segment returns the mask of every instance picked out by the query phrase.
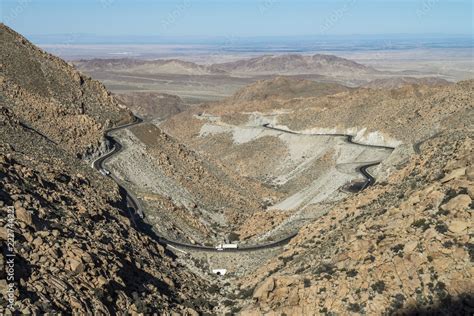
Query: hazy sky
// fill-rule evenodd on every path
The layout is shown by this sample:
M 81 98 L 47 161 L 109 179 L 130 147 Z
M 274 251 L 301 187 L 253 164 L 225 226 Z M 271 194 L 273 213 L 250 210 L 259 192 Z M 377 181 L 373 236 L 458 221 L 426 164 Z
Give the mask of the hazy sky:
M 43 34 L 66 34 L 76 33 L 113 36 L 129 35 L 178 36 L 251 36 L 359 34 L 386 34 L 391 33 L 424 34 L 431 33 L 454 34 L 473 34 L 473 9 L 472 0 L 334 0 L 330 1 L 304 0 L 223 0 L 219 1 L 205 0 L 154 0 L 2 0 L 1 15 L 2 21 L 21 33 L 28 35 Z

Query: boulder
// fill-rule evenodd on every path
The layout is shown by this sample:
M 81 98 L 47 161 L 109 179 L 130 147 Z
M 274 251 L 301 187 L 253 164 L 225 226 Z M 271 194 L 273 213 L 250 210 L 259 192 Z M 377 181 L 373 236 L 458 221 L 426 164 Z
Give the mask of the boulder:
M 454 233 L 460 233 L 467 229 L 468 225 L 468 223 L 464 221 L 454 220 L 448 226 L 449 231 L 453 232 Z
M 457 211 L 467 209 L 471 203 L 471 199 L 469 195 L 465 194 L 461 194 L 451 199 L 445 204 L 440 207 L 444 210 L 451 211 Z
M 450 181 L 450 180 L 459 178 L 465 175 L 466 173 L 466 167 L 461 167 L 463 168 L 458 168 L 453 170 L 442 179 L 441 180 L 442 184 L 443 183 Z
M 84 270 L 84 264 L 79 260 L 72 258 L 70 258 L 69 261 L 69 267 L 72 272 L 77 273 L 82 273 Z
M 28 225 L 32 225 L 33 223 L 32 217 L 31 215 L 24 207 L 20 206 L 15 208 L 16 217 L 18 220 L 23 222 Z
M 268 298 L 268 294 L 274 290 L 275 288 L 275 281 L 273 277 L 269 277 L 271 278 L 266 279 L 261 285 L 257 287 L 255 291 L 254 290 L 253 298 L 258 300 L 259 301 L 263 301 L 267 299 Z

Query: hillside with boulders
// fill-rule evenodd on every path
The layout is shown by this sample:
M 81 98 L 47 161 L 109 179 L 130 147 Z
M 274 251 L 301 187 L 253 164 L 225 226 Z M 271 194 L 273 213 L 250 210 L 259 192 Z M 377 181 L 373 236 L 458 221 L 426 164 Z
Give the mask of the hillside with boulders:
M 35 46 L 23 37 L 1 23 L 0 28 L 0 58 L 1 62 L 0 89 L 3 98 L 9 100 L 5 104 L 16 114 L 21 123 L 42 134 L 59 144 L 59 146 L 80 157 L 93 154 L 96 150 L 103 146 L 102 133 L 107 128 L 129 122 L 133 119 L 130 111 L 116 101 L 100 82 L 94 80 L 78 72 L 75 68 L 64 61 L 47 53 Z
M 206 293 L 208 286 L 201 277 L 183 267 L 169 251 L 150 234 L 146 234 L 137 229 L 130 217 L 129 210 L 116 183 L 100 174 L 77 157 L 98 149 L 103 140 L 103 130 L 109 126 L 118 125 L 131 120 L 130 111 L 121 108 L 100 83 L 86 78 L 64 62 L 39 50 L 13 31 L 1 25 L 1 62 L 3 66 L 0 96 L 0 234 L 1 243 L 0 268 L 1 314 L 7 314 L 12 310 L 6 310 L 8 288 L 6 262 L 12 259 L 6 254 L 14 252 L 15 285 L 13 309 L 20 314 L 114 314 L 118 313 L 141 314 L 178 312 L 182 314 L 195 315 L 212 309 L 212 300 Z M 8 250 L 6 240 L 14 235 L 14 250 Z M 12 226 L 7 225 L 11 211 L 15 215 Z

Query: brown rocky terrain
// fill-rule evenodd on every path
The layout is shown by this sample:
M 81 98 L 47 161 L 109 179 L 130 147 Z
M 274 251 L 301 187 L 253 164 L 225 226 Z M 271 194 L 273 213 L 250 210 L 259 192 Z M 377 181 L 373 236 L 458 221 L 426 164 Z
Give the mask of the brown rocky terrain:
M 239 279 L 242 291 L 251 294 L 243 305 L 242 315 L 385 314 L 424 313 L 466 315 L 473 313 L 473 263 L 472 244 L 474 195 L 472 169 L 473 146 L 474 80 L 468 80 L 452 85 L 407 85 L 394 89 L 355 89 L 318 96 L 295 97 L 290 94 L 260 98 L 230 98 L 222 102 L 205 105 L 177 115 L 160 127 L 191 146 L 220 159 L 226 164 L 246 171 L 249 176 L 259 176 L 259 168 L 252 163 L 256 158 L 252 146 L 226 141 L 220 130 L 235 133 L 251 126 L 266 123 L 308 133 L 351 133 L 359 142 L 397 146 L 395 150 L 381 166 L 371 171 L 380 182 L 362 192 L 331 203 L 321 204 L 330 211 L 307 222 L 281 254 L 267 262 L 248 276 Z M 262 217 L 256 214 L 253 223 L 250 217 L 241 233 L 245 235 L 254 234 Z M 258 151 L 278 152 L 279 145 L 262 139 L 258 138 Z M 256 94 L 267 95 L 263 87 L 272 86 L 272 81 L 245 88 Z M 267 214 L 269 221 L 282 221 Z M 258 162 L 270 161 L 268 157 Z
M 282 94 L 269 98 L 229 98 L 223 101 L 205 105 L 177 115 L 161 127 L 186 142 L 193 142 L 199 130 L 206 123 L 195 114 L 204 113 L 208 116 L 222 117 L 228 123 L 241 124 L 257 113 L 261 113 L 261 116 L 271 116 L 280 124 L 294 130 L 326 129 L 341 132 L 352 130 L 353 133 L 361 133 L 368 137 L 376 137 L 380 134 L 387 138 L 397 139 L 412 144 L 419 140 L 429 137 L 448 125 L 469 127 L 472 116 L 473 80 L 466 80 L 453 85 L 440 86 L 408 85 L 395 89 L 369 89 L 365 88 L 351 89 L 321 89 L 322 93 L 303 97 L 295 97 L 290 94 Z M 266 95 L 275 90 L 275 83 L 283 80 L 278 78 L 265 83 L 260 82 L 246 88 L 236 94 L 250 95 L 255 94 Z M 287 87 L 278 90 L 291 90 L 295 86 L 301 85 L 301 80 L 287 79 Z M 188 129 L 182 128 L 185 123 Z
M 204 314 L 280 315 L 349 314 L 410 314 L 469 315 L 473 313 L 473 217 L 474 199 L 473 148 L 474 79 L 448 85 L 411 83 L 395 88 L 349 88 L 333 83 L 325 84 L 285 77 L 255 83 L 223 101 L 194 106 L 161 122 L 151 121 L 113 132 L 124 148 L 106 161 L 106 166 L 144 206 L 145 219 L 136 218 L 127 204 L 124 189 L 79 159 L 97 156 L 106 149 L 104 129 L 132 121 L 134 117 L 100 84 L 77 72 L 72 66 L 36 48 L 25 39 L 2 24 L 0 114 L 0 233 L 2 252 L 0 256 L 0 286 L 2 309 L 7 303 L 7 254 L 15 252 L 15 310 L 24 314 Z M 317 69 L 338 75 L 338 71 L 363 75 L 374 70 L 333 56 L 300 56 L 284 55 L 222 65 L 229 71 L 290 72 Z M 278 240 L 296 232 L 296 236 L 285 246 L 248 252 L 204 252 L 162 244 L 156 233 L 190 243 L 223 242 L 231 239 L 256 244 Z M 357 168 L 374 161 L 382 164 L 367 169 L 377 182 L 357 194 L 344 189 L 353 181 L 365 183 Z M 214 268 L 229 270 L 224 277 L 209 274 Z M 354 144 L 341 136 L 320 134 L 353 134 Z M 13 226 L 15 247 L 7 244 Z M 129 67 L 148 67 L 131 61 Z
M 328 95 L 350 90 L 350 89 L 342 85 L 334 83 L 323 83 L 300 79 L 296 79 L 280 76 L 270 80 L 261 80 L 236 92 L 232 97 L 234 101 L 261 101 L 270 98 L 282 98 L 286 99 L 295 98 L 302 98 L 315 97 L 323 95 Z
M 220 74 L 224 72 L 224 71 L 211 67 L 203 65 L 199 65 L 194 63 L 175 59 L 169 60 L 147 60 L 125 59 L 93 59 L 89 60 L 81 60 L 74 62 L 82 71 L 101 71 L 111 69 L 119 72 L 151 74 L 170 74 L 193 75 L 199 75 Z
M 331 55 L 326 55 L 318 54 L 310 56 L 294 54 L 289 54 L 285 55 L 266 55 L 253 58 L 224 63 L 218 63 L 210 65 L 202 65 L 191 62 L 176 59 L 162 60 L 114 59 L 101 59 L 79 60 L 74 62 L 80 69 L 88 72 L 110 70 L 121 72 L 151 74 L 161 74 L 202 75 L 223 74 L 227 73 L 237 75 L 257 73 L 261 75 L 266 74 L 316 74 L 353 73 L 376 73 L 375 69 L 363 65 L 346 59 Z
M 438 315 L 469 315 L 474 311 L 473 229 L 474 181 L 472 160 L 473 154 L 473 134 L 464 130 L 453 130 L 444 132 L 423 144 L 420 155 L 414 155 L 384 182 L 338 204 L 327 214 L 300 230 L 297 236 L 277 259 L 272 260 L 245 280 L 243 284 L 254 288 L 252 305 L 242 313 L 248 315 L 267 315 L 345 314 L 363 314 L 376 315 L 387 314 L 424 313 Z
M 201 155 L 191 150 L 160 130 L 157 126 L 151 123 L 144 123 L 133 127 L 126 131 L 121 131 L 119 135 L 127 149 L 111 160 L 109 164 L 113 171 L 128 183 L 133 184 L 138 197 L 145 203 L 148 217 L 155 217 L 154 223 L 161 234 L 175 240 L 211 242 L 215 235 L 221 238 L 240 225 L 247 218 L 257 211 L 263 209 L 266 199 L 277 199 L 279 194 L 263 186 L 259 183 L 245 178 L 218 163 L 208 156 Z M 181 210 L 179 217 L 176 208 L 164 212 L 160 207 L 159 212 L 154 211 L 156 206 L 163 202 L 167 199 L 171 200 Z M 184 233 L 183 228 L 187 226 L 193 233 Z M 157 195 L 165 199 L 152 198 Z M 162 220 L 166 217 L 167 221 Z
M 259 80 L 269 79 L 276 75 L 282 75 L 328 83 L 327 89 L 335 89 L 337 85 L 330 84 L 337 83 L 353 86 L 364 84 L 376 78 L 390 78 L 401 75 L 397 73 L 382 72 L 346 59 L 330 55 L 319 55 L 309 56 L 292 54 L 294 55 L 269 55 L 223 63 L 208 64 L 212 60 L 212 56 L 197 63 L 175 59 L 157 59 L 149 60 L 124 58 L 110 59 L 82 59 L 73 62 L 80 70 L 91 76 L 104 82 L 109 90 L 117 94 L 123 95 L 139 93 L 151 93 L 160 95 L 164 90 L 168 94 L 177 95 L 188 104 L 199 104 L 205 102 L 220 100 L 232 95 L 240 89 Z M 311 93 L 307 85 L 307 93 Z M 315 90 L 322 90 L 321 86 Z
M 34 46 L 23 37 L 1 23 L 0 28 L 0 37 L 2 44 L 0 48 L 1 67 L 0 82 L 0 87 L 3 97 L 9 100 L 6 104 L 18 117 L 22 123 L 40 132 L 66 150 L 80 156 L 91 154 L 102 146 L 102 132 L 108 127 L 128 122 L 132 119 L 131 113 L 118 103 L 105 88 L 102 84 L 79 73 L 71 66 L 62 60 L 47 53 Z
M 124 312 L 135 313 L 165 312 L 171 310 L 192 314 L 196 312 L 188 308 L 195 304 L 197 310 L 206 310 L 211 306 L 200 308 L 201 303 L 183 304 L 187 301 L 202 298 L 203 294 L 196 295 L 195 290 L 203 285 L 202 281 L 178 265 L 163 246 L 134 228 L 122 204 L 122 198 L 115 183 L 98 176 L 89 166 L 68 155 L 58 147 L 32 131 L 21 126 L 18 119 L 2 103 L 0 120 L 1 124 L 0 157 L 0 214 L 2 246 L 0 280 L 2 297 L 0 306 L 5 309 L 7 282 L 5 276 L 6 248 L 8 211 L 15 209 L 14 229 L 15 243 L 15 273 L 17 288 L 15 292 L 15 309 L 23 314 L 65 313 L 69 314 L 112 313 Z M 8 311 L 1 309 L 2 314 Z
M 164 93 L 142 92 L 131 92 L 129 93 L 124 93 L 116 95 L 117 99 L 119 100 L 135 113 L 135 114 L 144 119 L 155 119 L 164 120 L 187 109 L 189 106 L 183 102 L 181 98 L 177 96 Z
M 408 85 L 412 85 L 419 84 L 417 85 L 436 86 L 442 86 L 452 84 L 452 83 L 446 80 L 440 78 L 434 77 L 425 77 L 421 78 L 409 77 L 393 77 L 395 78 L 377 79 L 373 80 L 361 86 L 369 88 L 392 89 L 400 88 L 403 86 Z

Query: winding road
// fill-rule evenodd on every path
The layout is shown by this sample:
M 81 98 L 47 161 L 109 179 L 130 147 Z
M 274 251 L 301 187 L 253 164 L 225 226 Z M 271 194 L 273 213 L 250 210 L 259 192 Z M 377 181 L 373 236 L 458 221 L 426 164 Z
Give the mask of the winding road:
M 257 245 L 241 246 L 238 248 L 231 248 L 217 249 L 213 247 L 186 243 L 170 240 L 164 237 L 155 234 L 158 241 L 166 245 L 182 248 L 210 252 L 242 252 L 255 251 L 277 247 L 287 244 L 291 239 L 297 235 L 297 231 L 277 241 Z M 124 125 L 112 128 L 105 131 L 105 138 L 114 147 L 111 151 L 98 158 L 92 162 L 92 167 L 98 171 L 107 170 L 104 165 L 106 161 L 123 150 L 122 145 L 110 133 L 142 123 L 142 119 L 135 117 L 134 122 Z M 125 193 L 130 217 L 136 227 L 140 228 L 135 219 L 135 215 L 131 212 L 130 207 L 141 219 L 144 218 L 144 212 L 138 200 L 122 183 L 115 175 L 108 171 L 104 174 L 114 180 L 118 185 L 121 191 Z M 394 148 L 385 146 L 371 145 L 358 143 L 353 141 L 353 136 L 345 134 L 303 134 L 303 135 L 326 136 L 338 136 L 345 137 L 348 143 L 375 148 L 383 148 L 393 150 Z M 367 180 L 362 189 L 375 183 L 374 177 L 367 172 L 367 168 L 380 164 L 380 161 L 358 167 L 357 169 Z M 297 134 L 302 134 L 300 133 L 269 126 L 269 124 L 264 124 L 263 127 L 286 133 Z
M 315 136 L 325 136 L 344 137 L 346 142 L 352 144 L 373 148 L 387 149 L 392 151 L 396 148 L 387 146 L 379 145 L 373 145 L 356 142 L 353 140 L 354 136 L 353 135 L 337 133 L 332 134 L 312 133 L 313 134 L 301 133 L 270 126 L 268 123 L 263 125 L 265 128 L 277 131 L 296 135 Z M 356 170 L 360 172 L 366 179 L 366 183 L 363 185 L 362 190 L 371 185 L 375 184 L 375 178 L 366 170 L 369 168 L 380 164 L 383 161 L 376 161 L 359 166 Z

